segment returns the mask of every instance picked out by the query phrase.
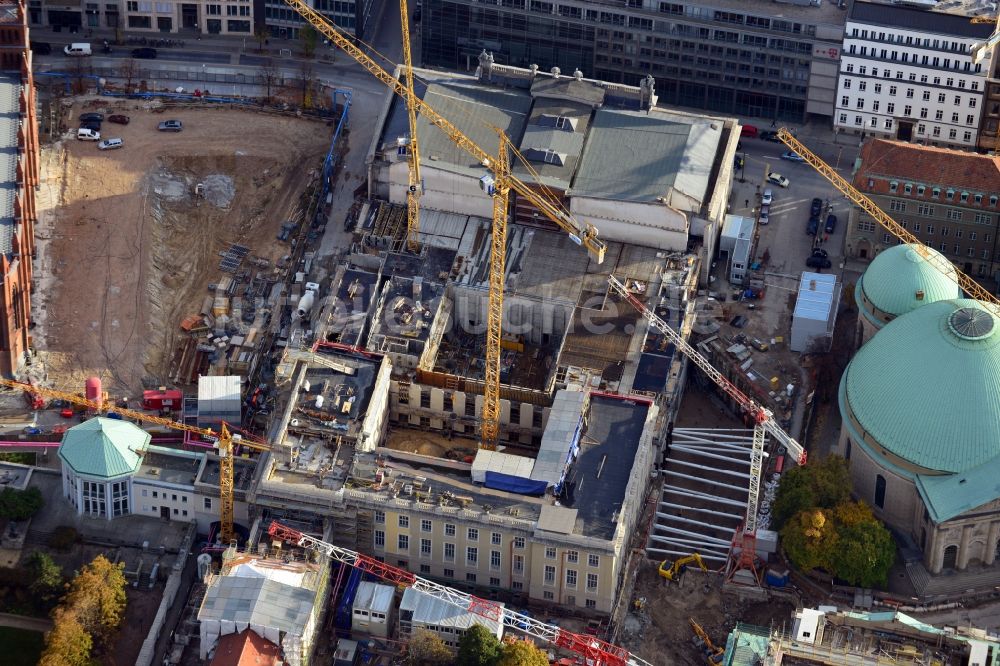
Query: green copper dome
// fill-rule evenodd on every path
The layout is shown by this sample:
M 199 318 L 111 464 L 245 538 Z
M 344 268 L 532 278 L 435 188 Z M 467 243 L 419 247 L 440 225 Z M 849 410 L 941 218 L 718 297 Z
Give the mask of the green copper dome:
M 959 473 L 1000 455 L 1000 319 L 974 299 L 952 299 L 930 303 L 888 323 L 852 359 L 841 381 L 841 407 L 845 421 L 852 414 L 864 432 L 886 451 L 923 468 Z
M 101 417 L 97 417 L 66 430 L 57 453 L 61 460 L 78 474 L 103 478 L 111 478 L 134 473 L 141 464 L 142 456 L 151 439 L 151 435 L 131 422 Z
M 895 316 L 903 315 L 921 306 L 940 300 L 958 298 L 961 294 L 955 278 L 955 267 L 937 251 L 925 246 L 898 245 L 880 253 L 871 263 L 858 283 L 855 293 L 858 306 L 863 313 L 866 308 L 860 299 L 862 292 L 874 307 L 883 312 Z M 947 265 L 949 270 L 946 275 L 927 260 L 928 256 Z

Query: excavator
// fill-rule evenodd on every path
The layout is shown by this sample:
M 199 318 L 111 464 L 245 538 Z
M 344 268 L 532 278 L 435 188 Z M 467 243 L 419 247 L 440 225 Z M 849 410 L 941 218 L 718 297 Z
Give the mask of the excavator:
M 681 573 L 691 564 L 695 564 L 703 571 L 709 571 L 699 553 L 692 553 L 691 555 L 680 558 L 674 561 L 666 560 L 662 561 L 658 569 L 659 575 L 668 581 L 678 581 Z
M 693 618 L 689 618 L 689 622 L 696 636 L 693 640 L 695 646 L 701 649 L 709 666 L 714 666 L 721 663 L 725 652 L 724 648 L 714 644 L 708 635 L 704 630 Z

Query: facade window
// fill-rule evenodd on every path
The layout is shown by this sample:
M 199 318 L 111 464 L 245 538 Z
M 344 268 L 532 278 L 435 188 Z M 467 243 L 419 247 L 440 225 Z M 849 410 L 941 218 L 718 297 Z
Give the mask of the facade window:
M 966 118 L 966 124 L 968 125 L 972 125 L 975 121 L 975 116 L 972 114 L 968 114 Z
M 911 116 L 912 112 L 912 107 L 909 105 L 905 105 L 903 115 L 907 117 Z
M 401 528 L 409 528 L 409 516 L 405 515 L 398 515 L 398 526 Z
M 941 132 L 941 128 L 938 126 L 934 126 L 932 129 L 932 136 L 935 137 L 939 137 Z
M 466 573 L 466 581 L 472 583 L 476 583 L 477 579 L 477 575 L 474 573 L 468 572 L 470 573 Z
M 904 193 L 908 195 L 912 193 L 912 184 L 908 183 L 904 185 Z
M 518 574 L 522 574 L 524 570 L 524 555 L 514 555 L 513 558 L 512 565 L 513 573 Z
M 955 192 L 956 191 L 950 188 L 946 191 L 946 200 L 951 201 L 954 199 Z
M 865 105 L 865 100 L 861 98 L 858 98 L 856 102 L 856 109 L 861 110 L 863 110 Z
M 421 532 L 431 532 L 433 527 L 432 521 L 428 519 L 421 519 Z
M 474 567 L 478 566 L 478 547 L 467 547 L 467 552 L 466 565 Z
M 957 130 L 955 129 L 950 129 L 949 132 L 949 139 L 956 139 L 957 135 Z
M 890 199 L 890 211 L 897 212 L 906 212 L 906 202 L 900 200 L 894 199 Z
M 912 226 L 912 230 L 915 234 L 916 233 L 920 232 L 921 228 L 921 224 L 918 222 L 914 222 Z
M 866 89 L 866 82 L 862 80 L 862 81 L 859 82 L 859 86 L 858 87 L 859 91 L 865 91 Z
M 516 536 L 518 537 L 514 537 L 514 549 L 524 549 L 526 544 L 525 537 L 521 536 Z
M 490 568 L 494 570 L 499 570 L 501 567 L 501 552 L 497 550 L 492 550 L 490 556 Z
M 892 114 L 894 113 L 895 109 L 894 103 L 888 103 L 887 106 L 887 113 Z
M 843 84 L 844 89 L 850 89 L 851 87 L 851 79 L 844 79 L 844 86 Z
M 556 547 L 546 547 L 545 552 L 545 559 L 556 559 Z
M 896 193 L 898 189 L 898 182 L 896 181 L 890 181 L 889 189 L 890 193 Z
M 578 563 L 579 559 L 579 555 L 578 551 L 573 550 L 569 550 L 566 554 L 568 563 L 574 564 Z
M 551 601 L 554 600 L 554 594 L 552 591 L 546 590 L 543 593 L 543 599 Z
M 944 93 L 939 93 L 938 98 L 938 102 L 941 103 L 945 103 L 945 99 L 946 97 Z
M 398 537 L 397 548 L 399 552 L 407 552 L 409 547 L 409 536 L 401 533 Z
M 891 118 L 886 118 L 884 122 L 884 128 L 887 130 L 891 130 L 893 126 L 893 119 Z
M 566 572 L 566 586 L 570 588 L 576 588 L 577 582 L 577 570 L 568 569 Z
M 479 530 L 476 528 L 468 528 L 467 533 L 467 540 L 472 541 L 478 541 L 479 535 Z
M 934 225 L 928 224 L 926 228 L 926 234 L 929 235 L 934 235 L 935 231 L 935 229 Z
M 917 212 L 919 215 L 926 216 L 930 217 L 934 215 L 934 208 L 929 205 L 920 203 L 917 207 Z
M 849 106 L 850 99 L 849 96 L 843 95 L 841 101 L 841 105 L 847 107 L 845 106 Z
M 914 89 L 912 88 L 907 88 L 905 98 L 912 99 L 914 95 Z
M 857 114 L 854 118 L 854 123 L 857 127 L 858 126 L 862 125 L 863 121 L 863 120 L 862 116 L 858 115 Z
M 443 568 L 443 576 L 447 578 L 454 578 L 455 576 L 454 570 L 452 569 L 445 568 L 444 570 Z
M 385 524 L 385 512 L 377 509 L 374 513 L 374 522 L 378 524 Z
M 593 594 L 597 592 L 598 586 L 598 575 L 594 573 L 587 573 L 586 592 Z
M 588 566 L 596 568 L 599 567 L 600 561 L 600 557 L 595 554 L 588 554 Z
M 385 532 L 377 529 L 374 533 L 374 547 L 377 549 L 383 549 L 385 545 Z
M 587 599 L 586 598 L 585 603 L 586 608 L 591 609 L 595 609 L 596 607 L 596 600 L 592 599 Z
M 973 231 L 972 230 L 969 234 L 969 238 L 972 242 L 973 241 L 977 240 L 977 232 Z
M 205 509 L 212 509 L 212 499 L 207 497 L 202 499 L 204 499 L 204 500 L 203 504 Z
M 452 537 L 456 535 L 456 526 L 453 524 L 445 524 L 445 536 L 452 536 Z
M 959 121 L 959 114 L 957 113 L 952 113 L 951 120 L 952 123 L 958 123 Z
M 490 580 L 489 585 L 492 587 L 500 587 L 501 583 L 500 579 L 495 577 L 491 577 Z
M 935 120 L 939 120 L 937 121 L 943 120 L 943 111 L 938 109 L 935 113 Z
M 897 86 L 889 86 L 889 95 L 894 97 L 897 93 Z
M 918 196 L 923 196 L 926 190 L 926 187 L 920 184 L 917 188 L 917 192 Z
M 443 556 L 445 561 L 453 562 L 455 559 L 455 543 L 445 543 L 443 550 Z
M 432 541 L 429 539 L 423 538 L 425 539 L 421 539 L 420 553 L 422 557 L 430 557 L 432 554 Z
M 430 575 L 431 573 L 431 566 L 426 564 L 421 564 L 420 567 L 420 572 L 421 574 Z
M 516 591 L 520 591 L 523 590 L 523 582 L 519 581 L 512 581 L 511 585 L 511 589 Z
M 491 535 L 491 545 L 502 545 L 502 533 L 492 532 Z
M 947 219 L 952 220 L 960 221 L 963 217 L 963 211 L 956 209 L 948 209 L 946 215 Z M 942 228 L 942 233 L 944 230 Z M 942 235 L 947 235 L 943 233 Z
M 993 225 L 993 216 L 989 214 L 977 213 L 975 216 L 975 222 L 978 224 Z
M 555 578 L 556 570 L 555 566 L 550 565 L 546 565 L 544 569 L 544 584 L 550 586 L 555 585 Z
M 926 119 L 928 116 L 928 110 L 926 107 L 922 107 L 919 113 L 919 117 L 922 119 Z
M 960 202 L 965 204 L 968 200 L 969 196 L 969 192 L 965 191 L 964 191 L 960 193 Z

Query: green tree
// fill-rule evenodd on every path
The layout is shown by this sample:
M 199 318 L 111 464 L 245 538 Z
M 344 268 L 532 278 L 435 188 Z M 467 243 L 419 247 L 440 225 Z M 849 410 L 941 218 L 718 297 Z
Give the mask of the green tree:
M 830 570 L 833 550 L 837 541 L 837 534 L 834 522 L 824 509 L 808 509 L 800 512 L 788 521 L 780 533 L 785 552 L 794 564 L 801 569 L 808 570 L 819 568 Z
M 29 589 L 43 600 L 50 601 L 62 591 L 64 583 L 61 567 L 55 563 L 49 555 L 40 551 L 35 551 L 27 558 L 26 567 L 31 577 Z
M 499 659 L 498 666 L 548 666 L 549 663 L 547 654 L 528 641 L 520 640 L 510 640 L 504 644 L 500 660 Z
M 0 491 L 0 518 L 6 518 L 12 520 L 27 520 L 41 509 L 44 503 L 40 490 L 34 487 L 30 487 L 23 491 L 7 488 Z
M 782 476 L 772 508 L 772 518 L 775 528 L 780 530 L 788 520 L 803 510 L 816 508 L 831 509 L 848 500 L 851 486 L 850 475 L 846 461 L 841 457 L 832 455 L 804 466 L 799 466 L 785 472 Z
M 502 646 L 498 638 L 488 629 L 480 624 L 475 624 L 465 632 L 458 643 L 458 651 L 456 663 L 460 666 L 493 666 L 500 657 Z
M 60 606 L 53 613 L 53 628 L 45 635 L 45 647 L 39 662 L 39 666 L 89 666 L 93 642 L 91 636 L 82 626 L 72 611 Z
M 310 59 L 314 54 L 317 47 L 319 35 L 312 26 L 307 25 L 299 30 L 299 37 L 303 54 Z
M 435 633 L 422 629 L 418 629 L 413 632 L 407 648 L 407 654 L 405 662 L 408 666 L 442 666 L 453 663 L 453 656 L 451 652 L 441 639 Z
M 113 564 L 102 555 L 98 555 L 93 561 L 83 567 L 70 583 L 70 588 L 64 600 L 63 605 L 73 610 L 82 626 L 100 643 L 107 644 L 119 626 L 126 606 L 124 563 Z
M 834 518 L 837 523 L 837 544 L 831 555 L 831 569 L 835 575 L 851 584 L 866 587 L 886 587 L 889 570 L 895 560 L 895 544 L 889 531 L 873 514 L 871 508 L 863 502 L 847 502 L 837 507 L 834 512 Z

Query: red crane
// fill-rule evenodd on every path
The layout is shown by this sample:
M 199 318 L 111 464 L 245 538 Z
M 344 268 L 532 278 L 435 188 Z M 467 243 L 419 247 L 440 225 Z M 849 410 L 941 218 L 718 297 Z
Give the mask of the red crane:
M 483 599 L 421 577 L 407 570 L 390 565 L 363 554 L 325 542 L 273 520 L 268 529 L 268 534 L 275 539 L 292 543 L 303 548 L 317 551 L 334 561 L 354 567 L 394 585 L 411 588 L 470 612 L 582 656 L 593 666 L 651 666 L 648 662 L 631 654 L 627 650 L 590 635 L 570 632 L 560 627 L 542 622 L 529 616 L 503 607 L 491 600 Z

